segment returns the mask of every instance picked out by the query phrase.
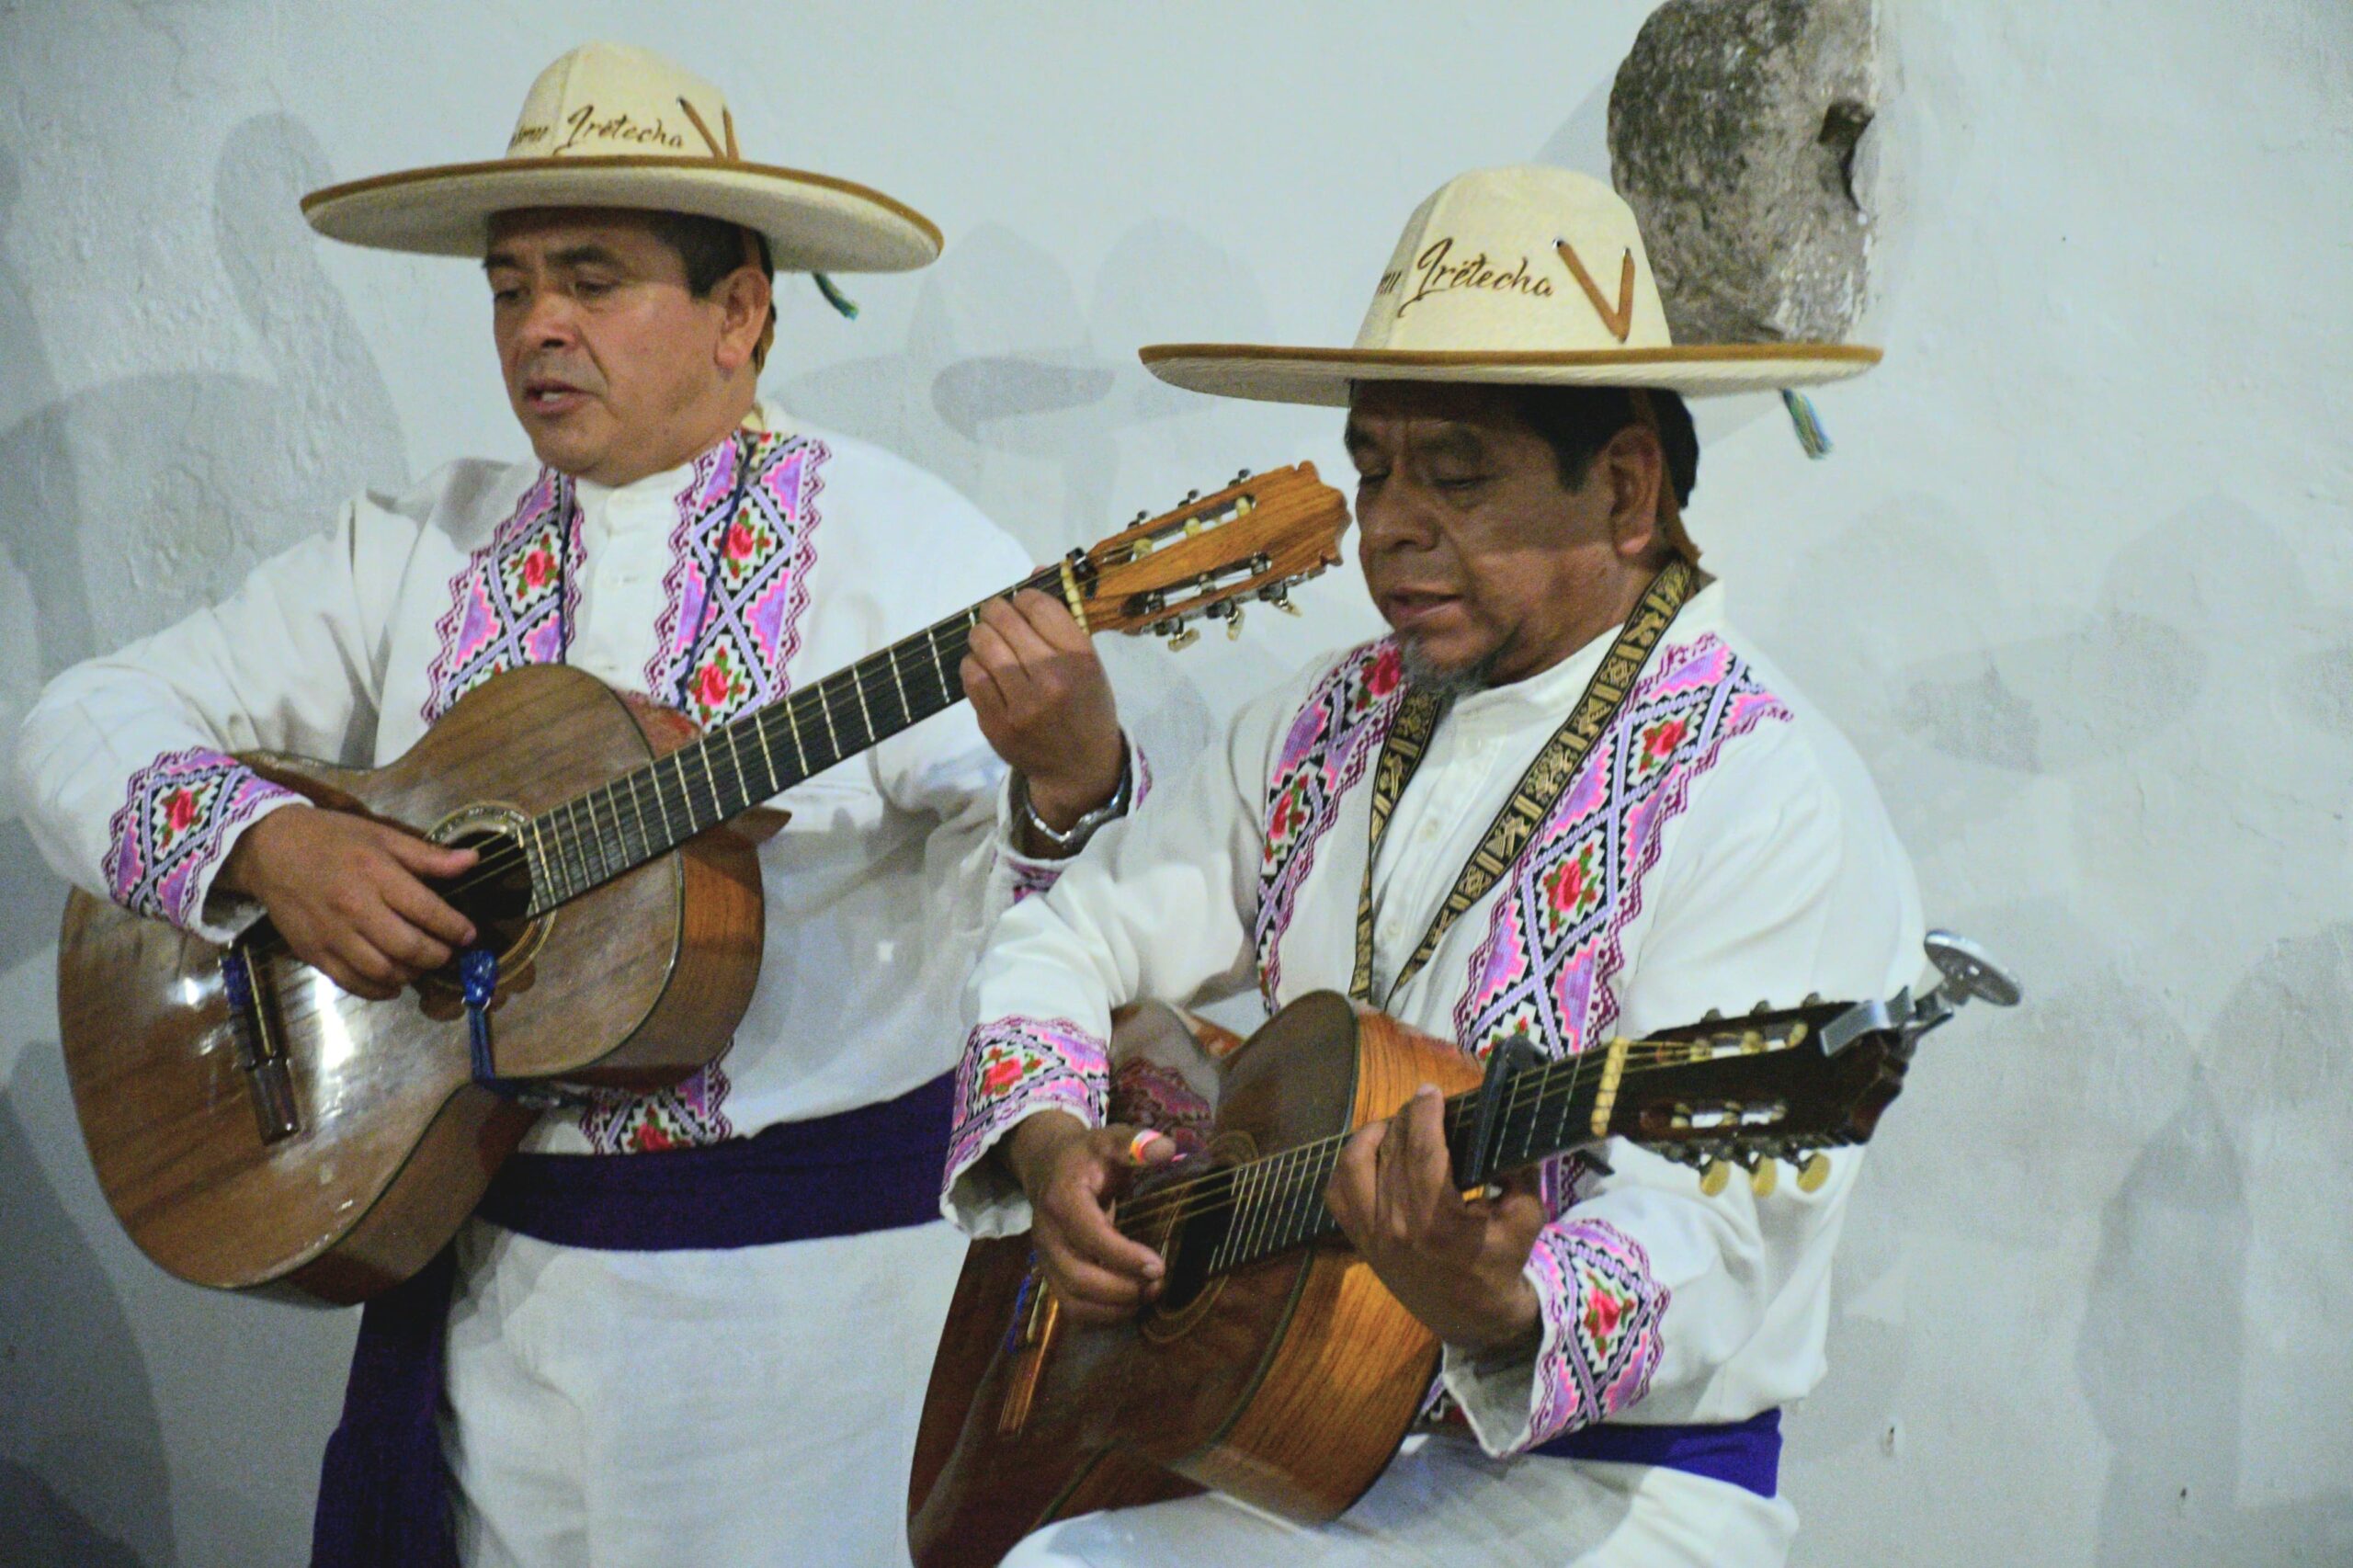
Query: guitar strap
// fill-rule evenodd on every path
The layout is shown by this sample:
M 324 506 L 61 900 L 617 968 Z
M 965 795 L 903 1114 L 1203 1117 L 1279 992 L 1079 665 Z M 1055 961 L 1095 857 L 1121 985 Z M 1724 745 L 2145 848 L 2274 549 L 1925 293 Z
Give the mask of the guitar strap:
M 1488 828 L 1419 942 L 1387 989 L 1382 1006 L 1423 968 L 1457 919 L 1486 895 L 1505 875 L 1575 778 L 1592 747 L 1613 721 L 1677 613 L 1709 580 L 1689 560 L 1677 556 L 1652 580 L 1568 716 L 1536 756 Z M 1373 871 L 1394 810 L 1417 769 L 1444 710 L 1444 702 L 1423 691 L 1407 692 L 1376 763 L 1368 853 L 1359 895 L 1351 999 L 1371 1006 L 1374 945 Z

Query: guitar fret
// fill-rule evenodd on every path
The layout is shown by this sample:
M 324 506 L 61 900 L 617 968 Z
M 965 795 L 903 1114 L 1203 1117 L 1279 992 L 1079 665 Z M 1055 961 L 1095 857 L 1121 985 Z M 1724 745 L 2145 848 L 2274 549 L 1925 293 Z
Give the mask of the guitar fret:
M 760 796 L 763 801 L 778 793 L 780 778 L 769 745 L 765 719 L 756 716 L 752 722 L 752 730 L 759 744 L 766 774 L 765 788 Z
M 861 664 L 852 664 L 849 673 L 851 686 L 858 698 L 859 710 L 867 729 L 869 745 L 873 744 L 877 735 L 864 689 L 864 678 L 861 673 Z
M 596 884 L 590 872 L 579 835 L 577 800 L 564 803 L 563 821 L 559 829 L 559 842 L 571 852 L 571 861 L 577 864 L 580 875 L 574 886 L 574 893 L 584 892 Z
M 706 787 L 712 802 L 714 819 L 725 815 L 721 804 L 715 774 L 712 768 L 708 742 L 706 741 L 692 748 L 702 763 L 706 778 Z
M 938 628 L 927 629 L 922 635 L 930 653 L 941 692 L 945 695 L 949 689 L 947 674 L 941 657 L 938 641 Z
M 536 907 L 543 895 L 559 892 L 553 869 L 549 861 L 542 835 L 540 818 L 533 816 L 528 823 L 531 842 L 536 849 L 535 863 L 529 866 L 533 889 L 533 903 Z
M 648 829 L 638 797 L 637 778 L 633 773 L 627 778 L 631 812 L 637 825 L 639 836 L 635 853 L 640 859 L 650 858 L 654 851 L 653 838 Z
M 889 670 L 901 704 L 904 722 L 910 725 L 915 722 L 915 716 L 909 701 L 900 670 L 897 653 L 895 648 L 885 658 L 886 666 Z
M 614 873 L 610 846 L 597 819 L 596 808 L 597 796 L 601 791 L 589 791 L 583 797 L 589 815 L 591 835 L 597 853 L 596 866 L 600 882 Z
M 734 785 L 738 799 L 735 810 L 740 810 L 743 805 L 749 803 L 750 794 L 738 745 L 734 726 L 731 723 L 721 732 L 726 738 L 732 764 L 734 769 Z M 731 811 L 722 814 L 732 814 Z
M 809 777 L 812 772 L 793 709 L 798 705 L 799 697 L 797 693 L 794 698 L 787 700 L 782 709 L 790 732 L 803 778 Z
M 817 701 L 833 749 L 833 759 L 837 761 L 846 755 L 837 733 L 826 697 L 825 688 L 826 683 L 821 682 L 815 689 Z

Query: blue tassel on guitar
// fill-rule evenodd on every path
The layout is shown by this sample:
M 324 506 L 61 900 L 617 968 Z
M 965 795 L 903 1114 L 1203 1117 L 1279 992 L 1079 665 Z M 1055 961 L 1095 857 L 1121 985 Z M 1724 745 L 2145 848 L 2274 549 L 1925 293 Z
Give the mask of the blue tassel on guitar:
M 512 1097 L 515 1088 L 497 1078 L 492 1049 L 488 1009 L 496 988 L 498 970 L 496 954 L 485 947 L 465 949 L 459 960 L 463 999 L 468 1014 L 472 1078 L 476 1084 Z

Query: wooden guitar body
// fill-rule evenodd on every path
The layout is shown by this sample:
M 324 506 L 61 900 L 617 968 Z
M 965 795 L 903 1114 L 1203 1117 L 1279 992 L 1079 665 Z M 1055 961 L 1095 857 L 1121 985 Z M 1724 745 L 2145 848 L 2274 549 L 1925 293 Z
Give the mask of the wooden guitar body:
M 1024 1535 L 1057 1518 L 1184 1495 L 1205 1485 L 1306 1522 L 1336 1517 L 1372 1484 L 1396 1450 L 1435 1375 L 1439 1346 L 1349 1248 L 1326 1244 L 1274 1256 L 1205 1280 L 1187 1278 L 1186 1246 L 1170 1242 L 1174 1264 L 1163 1299 L 1132 1323 L 1090 1328 L 1059 1318 L 1034 1277 L 1026 1236 L 974 1242 L 951 1307 L 925 1408 L 910 1487 L 910 1532 L 917 1568 L 971 1568 L 997 1562 Z M 1271 1154 L 1392 1115 L 1424 1082 L 1452 1092 L 1478 1084 L 1478 1069 L 1453 1049 L 1324 992 L 1288 1006 L 1227 1063 L 1211 1157 L 1231 1164 Z
M 60 1028 L 76 1108 L 102 1189 L 138 1246 L 169 1272 L 194 1282 L 346 1304 L 409 1276 L 453 1234 L 535 1114 L 472 1083 L 467 1014 L 454 975 L 429 975 L 391 1003 L 367 1003 L 282 955 L 253 961 L 254 989 L 286 1050 L 297 1130 L 267 1142 L 223 991 L 222 949 L 77 892 L 66 909 L 59 956 Z M 761 953 L 761 892 L 752 834 L 723 824 L 534 919 L 501 919 L 494 907 L 468 908 L 501 957 L 490 1017 L 496 1072 L 504 1078 L 642 1090 L 674 1085 L 722 1051 L 751 997 Z M 453 843 L 514 824 L 683 744 L 695 732 L 680 715 L 624 700 L 582 671 L 554 665 L 509 670 L 466 695 L 400 760 L 363 771 L 267 756 L 244 758 L 260 772 L 326 806 L 358 812 Z

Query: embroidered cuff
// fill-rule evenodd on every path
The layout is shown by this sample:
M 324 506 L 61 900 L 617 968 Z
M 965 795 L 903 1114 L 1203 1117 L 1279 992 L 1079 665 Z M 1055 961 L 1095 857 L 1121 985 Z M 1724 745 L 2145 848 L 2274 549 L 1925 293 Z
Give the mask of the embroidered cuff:
M 1071 858 L 1043 858 L 1024 855 L 1017 849 L 1017 813 L 1011 798 L 1012 778 L 1010 773 L 999 790 L 998 816 L 998 850 L 1000 861 L 1009 878 L 1009 905 L 1050 891 L 1056 883 Z M 1140 745 L 1131 740 L 1128 742 L 1128 775 L 1132 786 L 1126 812 L 1132 812 L 1148 797 L 1153 778 L 1146 756 Z
M 109 822 L 109 846 L 100 867 L 112 898 L 129 910 L 163 919 L 210 940 L 225 942 L 233 933 L 204 919 L 206 901 L 218 869 L 243 831 L 267 811 L 304 801 L 300 794 L 267 781 L 231 756 L 202 747 L 165 754 L 130 777 L 125 802 Z
M 1671 1298 L 1667 1288 L 1652 1278 L 1646 1254 L 1631 1237 L 1603 1221 L 1563 1219 L 1540 1231 L 1524 1275 L 1537 1293 L 1543 1337 L 1532 1361 L 1482 1367 L 1451 1346 L 1443 1352 L 1442 1375 L 1486 1452 L 1501 1458 L 1621 1413 L 1643 1397 L 1661 1356 L 1660 1321 Z
M 1063 1109 L 1095 1128 L 1105 1124 L 1109 1085 L 1107 1042 L 1067 1020 L 1007 1017 L 980 1026 L 969 1038 L 956 1074 L 954 1109 L 942 1194 L 942 1212 L 972 1235 L 1007 1235 L 1027 1228 L 1029 1214 L 1026 1199 L 1001 1163 L 984 1157 L 1020 1120 L 1047 1108 Z

